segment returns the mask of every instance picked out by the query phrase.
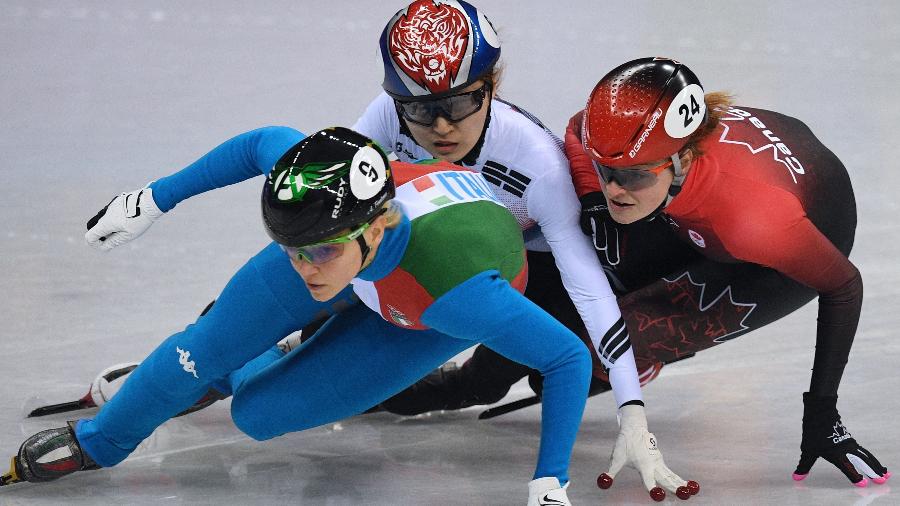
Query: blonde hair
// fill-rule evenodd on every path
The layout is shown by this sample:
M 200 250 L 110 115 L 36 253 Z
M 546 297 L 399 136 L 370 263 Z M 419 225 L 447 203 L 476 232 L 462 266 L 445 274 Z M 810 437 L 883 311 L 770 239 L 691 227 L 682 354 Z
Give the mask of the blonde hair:
M 695 157 L 703 154 L 703 150 L 699 148 L 699 144 L 709 136 L 717 126 L 723 116 L 733 104 L 734 98 L 730 93 L 724 92 L 711 92 L 705 94 L 704 100 L 707 108 L 707 116 L 703 125 L 689 137 L 687 143 L 680 151 L 690 150 Z
M 388 200 L 383 206 L 384 212 L 384 216 L 386 220 L 385 229 L 391 229 L 396 228 L 401 223 L 403 216 L 402 210 L 391 200 Z

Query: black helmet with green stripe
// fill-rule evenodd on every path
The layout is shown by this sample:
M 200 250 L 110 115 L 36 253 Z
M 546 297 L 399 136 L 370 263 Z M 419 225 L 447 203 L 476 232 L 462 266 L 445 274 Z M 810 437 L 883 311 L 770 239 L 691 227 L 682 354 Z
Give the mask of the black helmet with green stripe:
M 348 228 L 353 228 L 372 219 L 380 213 L 384 203 L 394 197 L 395 191 L 390 165 L 385 153 L 374 141 L 347 128 L 333 127 L 311 134 L 292 147 L 278 160 L 266 179 L 261 198 L 263 219 L 267 233 L 274 241 L 287 246 L 302 246 L 317 243 Z

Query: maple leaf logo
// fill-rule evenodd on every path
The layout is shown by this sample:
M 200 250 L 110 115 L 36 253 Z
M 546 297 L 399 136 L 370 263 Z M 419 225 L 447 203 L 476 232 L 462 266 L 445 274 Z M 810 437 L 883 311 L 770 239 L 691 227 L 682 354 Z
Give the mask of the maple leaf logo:
M 792 156 L 790 149 L 756 117 L 752 117 L 750 113 L 731 106 L 725 113 L 720 122 L 723 128 L 719 141 L 721 143 L 745 146 L 754 156 L 769 151 L 774 161 L 784 165 L 793 181 L 797 185 L 797 174 L 805 174 L 804 167 L 796 156 Z M 759 130 L 759 136 L 755 139 L 746 138 L 740 139 L 729 138 L 731 129 L 728 122 L 742 122 L 747 120 Z
M 622 298 L 622 311 L 627 323 L 637 356 L 651 356 L 657 360 L 668 362 L 678 359 L 734 338 L 750 328 L 744 322 L 756 307 L 756 303 L 740 303 L 733 299 L 730 285 L 710 300 L 705 283 L 697 283 L 692 280 L 690 272 L 686 271 L 675 279 L 662 279 L 667 284 L 662 294 L 655 284 Z

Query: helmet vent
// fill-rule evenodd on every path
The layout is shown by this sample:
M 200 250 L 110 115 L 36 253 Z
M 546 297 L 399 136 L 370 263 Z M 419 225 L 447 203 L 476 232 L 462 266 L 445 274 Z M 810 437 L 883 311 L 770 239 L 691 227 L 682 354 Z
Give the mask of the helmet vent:
M 681 64 L 669 59 L 652 57 L 634 60 L 621 65 L 602 78 L 592 92 L 585 109 L 584 132 L 585 145 L 593 158 L 601 163 L 613 166 L 624 166 L 635 165 L 669 156 L 684 145 L 683 137 L 673 136 L 666 129 L 666 116 L 679 92 L 689 85 L 700 85 L 696 76 Z

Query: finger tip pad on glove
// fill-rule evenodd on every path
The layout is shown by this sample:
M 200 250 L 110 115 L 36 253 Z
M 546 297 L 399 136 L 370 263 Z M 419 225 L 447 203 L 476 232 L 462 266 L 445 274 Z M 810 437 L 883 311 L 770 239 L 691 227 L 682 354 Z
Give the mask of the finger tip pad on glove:
M 689 491 L 691 495 L 696 495 L 699 493 L 700 489 L 700 484 L 697 482 L 693 480 L 688 480 L 686 486 Z
M 693 480 L 688 480 L 685 486 L 681 486 L 677 488 L 675 494 L 679 499 L 686 500 L 699 493 L 700 487 L 699 483 Z M 608 473 L 601 473 L 597 479 L 597 486 L 601 489 L 607 490 L 612 486 L 614 479 Z M 653 500 L 659 502 L 665 499 L 666 493 L 664 489 L 658 486 L 651 489 L 649 493 Z
M 601 489 L 608 489 L 612 486 L 613 482 L 613 477 L 606 473 L 601 473 L 597 479 L 597 486 Z
M 690 497 L 698 494 L 700 490 L 700 486 L 699 483 L 693 480 L 688 480 L 684 486 L 680 486 L 676 489 L 675 494 L 678 498 L 682 500 L 686 500 L 690 499 Z
M 875 478 L 872 479 L 872 481 L 879 485 L 884 483 L 888 481 L 888 479 L 891 477 L 891 473 L 886 471 L 882 476 Z
M 891 476 L 891 472 L 887 472 L 883 475 L 872 479 L 873 482 L 880 485 L 888 481 Z M 864 488 L 868 486 L 868 479 L 864 477 L 853 485 L 860 488 Z M 805 479 L 809 474 L 801 474 L 793 473 L 792 477 L 794 481 L 801 481 Z

